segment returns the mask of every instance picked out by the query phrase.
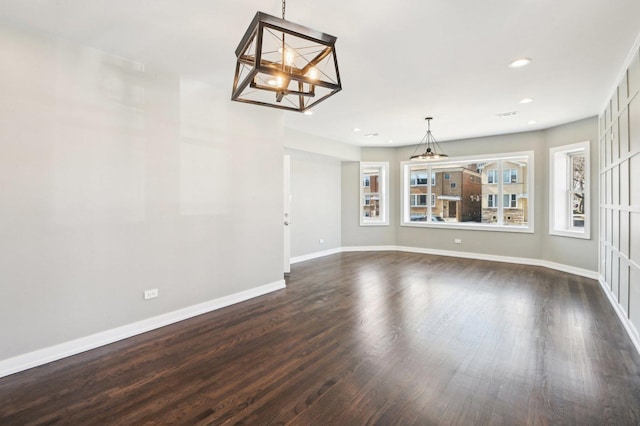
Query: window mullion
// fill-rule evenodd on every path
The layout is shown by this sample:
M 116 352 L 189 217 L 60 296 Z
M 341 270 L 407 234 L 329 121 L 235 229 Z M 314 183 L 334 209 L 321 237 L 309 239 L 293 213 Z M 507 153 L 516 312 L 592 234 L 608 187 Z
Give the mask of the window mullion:
M 431 181 L 432 171 L 432 167 L 428 165 L 427 170 L 427 175 L 429 178 L 429 183 L 427 193 L 427 217 L 428 221 L 431 221 L 432 215 L 432 209 L 431 200 L 432 188 Z
M 568 154 L 566 157 L 566 182 L 565 182 L 567 190 L 566 192 L 565 207 L 565 213 L 566 226 L 569 230 L 573 228 L 573 223 L 572 216 L 573 210 L 572 206 L 573 194 L 573 169 L 572 154 Z
M 504 214 L 504 196 L 503 192 L 504 184 L 504 179 L 503 160 L 499 160 L 498 169 L 498 192 L 497 207 L 498 205 L 497 212 L 498 212 L 497 216 L 497 226 L 504 226 L 504 222 L 503 218 Z

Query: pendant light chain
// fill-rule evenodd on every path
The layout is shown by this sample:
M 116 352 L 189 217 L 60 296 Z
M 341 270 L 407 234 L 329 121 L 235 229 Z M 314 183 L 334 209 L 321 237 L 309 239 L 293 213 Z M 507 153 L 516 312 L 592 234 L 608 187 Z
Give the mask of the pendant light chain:
M 282 36 L 282 71 L 286 73 L 286 50 L 285 35 L 283 31 Z M 285 20 L 285 18 L 286 0 L 282 0 L 282 19 Z

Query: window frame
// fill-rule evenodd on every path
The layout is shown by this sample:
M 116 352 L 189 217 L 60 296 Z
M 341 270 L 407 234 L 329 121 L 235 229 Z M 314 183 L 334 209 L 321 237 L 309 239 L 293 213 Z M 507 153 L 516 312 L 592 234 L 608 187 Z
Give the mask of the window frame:
M 410 194 L 411 201 L 410 202 L 411 207 L 426 207 L 427 205 L 427 196 L 428 194 L 424 193 L 426 194 Z M 420 204 L 419 201 L 419 197 L 424 197 L 424 204 Z M 417 202 L 414 202 L 414 198 L 415 200 Z
M 497 174 L 498 170 L 496 169 L 491 169 L 487 174 L 487 184 L 498 184 L 498 177 L 497 179 L 498 172 Z
M 416 173 L 416 181 L 414 184 L 412 181 L 411 186 L 428 186 L 429 184 L 429 179 L 428 175 L 425 174 L 426 177 L 423 179 L 428 183 L 418 183 L 419 179 L 418 174 L 422 174 L 420 173 Z M 412 175 L 411 180 L 413 177 Z
M 503 169 L 503 184 L 507 184 L 518 183 L 518 169 Z M 515 180 L 513 180 L 514 176 L 515 173 Z M 507 179 L 504 178 L 507 177 Z
M 460 229 L 524 233 L 535 233 L 535 214 L 534 193 L 535 185 L 534 176 L 535 164 L 534 151 L 527 151 L 458 157 L 450 157 L 444 160 L 434 161 L 401 161 L 401 185 L 400 226 L 453 229 Z M 409 200 L 411 167 L 420 166 L 427 168 L 427 173 L 432 173 L 436 171 L 434 167 L 473 163 L 484 164 L 498 161 L 498 166 L 495 173 L 496 183 L 485 183 L 491 185 L 497 184 L 499 190 L 496 194 L 497 212 L 498 221 L 485 223 L 475 222 L 421 221 L 410 221 L 410 211 Z M 503 183 L 503 179 L 497 178 L 503 174 L 503 161 L 526 160 L 526 182 L 519 178 L 522 184 L 526 184 L 526 197 L 529 201 L 526 203 L 527 225 L 516 225 L 507 223 L 504 217 L 504 208 L 502 204 L 503 186 L 508 185 Z M 432 204 L 427 208 L 427 217 L 432 218 Z M 432 186 L 428 186 L 428 194 L 433 195 Z
M 503 207 L 506 208 L 517 208 L 517 194 L 513 193 L 509 193 L 503 192 Z M 506 200 L 508 196 L 508 203 L 505 202 L 505 198 Z M 514 205 L 511 204 L 513 203 Z
M 576 143 L 549 148 L 549 234 L 559 236 L 584 239 L 591 239 L 591 211 L 590 206 L 591 202 L 590 147 L 590 140 Z M 576 191 L 572 189 L 572 169 L 571 158 L 579 154 L 584 154 L 584 183 L 582 191 Z M 583 192 L 584 216 L 584 227 L 572 226 L 572 193 Z
M 360 183 L 359 194 L 359 222 L 360 226 L 389 226 L 389 162 L 372 162 L 360 161 L 359 178 Z M 377 217 L 365 217 L 364 204 L 365 195 L 372 195 L 364 193 L 365 183 L 365 170 L 379 168 L 378 190 L 379 202 L 380 215 Z

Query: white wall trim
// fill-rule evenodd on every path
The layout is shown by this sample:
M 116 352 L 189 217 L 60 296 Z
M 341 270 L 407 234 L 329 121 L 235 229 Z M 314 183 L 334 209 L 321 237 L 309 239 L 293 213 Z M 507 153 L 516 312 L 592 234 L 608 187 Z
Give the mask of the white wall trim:
M 80 353 L 143 333 L 241 302 L 287 287 L 283 279 L 275 282 L 257 287 L 160 315 L 63 343 L 0 361 L 0 377 L 6 376 Z
M 638 51 L 640 50 L 640 33 L 638 33 L 634 42 L 627 54 L 625 60 L 622 64 L 611 89 L 606 93 L 609 93 L 605 101 L 599 111 L 605 111 L 609 103 L 612 94 L 617 90 L 618 86 L 624 77 L 635 56 L 638 55 Z
M 535 266 L 540 266 L 597 280 L 599 276 L 598 272 L 557 263 L 546 260 L 496 255 L 471 252 L 465 252 L 402 246 L 355 246 L 353 247 L 343 247 L 343 252 L 366 251 L 398 251 L 427 254 L 481 260 L 528 265 Z
M 342 251 L 340 247 L 337 248 L 321 251 L 293 257 L 290 259 L 290 263 L 293 264 L 326 256 L 339 253 Z
M 614 295 L 611 291 L 607 286 L 603 278 L 604 277 L 599 277 L 598 281 L 600 284 L 612 307 L 613 307 L 620 321 L 624 327 L 638 353 L 640 353 L 640 334 L 631 321 L 627 317 L 621 307 L 616 300 Z
M 342 252 L 354 252 L 375 251 L 398 251 L 398 247 L 394 245 L 390 245 L 388 246 L 358 246 L 342 247 Z

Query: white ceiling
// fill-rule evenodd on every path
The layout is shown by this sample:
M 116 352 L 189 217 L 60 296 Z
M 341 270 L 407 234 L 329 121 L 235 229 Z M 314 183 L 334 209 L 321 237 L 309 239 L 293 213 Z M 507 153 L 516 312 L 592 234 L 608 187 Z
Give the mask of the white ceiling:
M 545 128 L 598 114 L 614 88 L 623 65 L 640 31 L 640 0 L 422 0 L 390 1 L 288 0 L 286 19 L 339 37 L 336 46 L 344 90 L 316 107 L 313 117 L 286 111 L 285 125 L 296 130 L 362 146 L 397 146 L 417 143 L 426 131 L 425 116 L 433 116 L 432 132 L 439 141 Z M 0 20 L 13 25 L 38 30 L 219 86 L 231 88 L 235 63 L 234 49 L 257 10 L 280 17 L 281 0 L 0 0 Z M 534 59 L 526 68 L 514 69 L 506 67 L 512 60 L 522 57 Z M 275 110 L 246 104 L 246 108 L 262 108 L 266 114 L 282 114 Z M 496 114 L 519 110 L 515 116 L 500 119 Z M 518 102 L 525 96 L 535 100 L 527 105 Z M 377 137 L 364 137 L 368 133 L 379 133 Z

